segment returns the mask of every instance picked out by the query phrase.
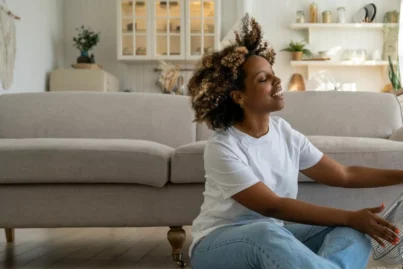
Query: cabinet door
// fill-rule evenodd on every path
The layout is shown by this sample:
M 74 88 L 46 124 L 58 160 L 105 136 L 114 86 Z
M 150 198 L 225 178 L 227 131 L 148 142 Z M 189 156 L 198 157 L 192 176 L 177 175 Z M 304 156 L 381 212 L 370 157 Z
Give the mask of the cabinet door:
M 153 35 L 153 44 L 152 59 L 183 60 L 185 59 L 185 22 L 184 18 L 185 11 L 184 0 L 170 0 L 166 1 L 152 0 L 153 4 Z
M 188 0 L 186 8 L 187 27 L 186 31 L 187 41 L 187 45 L 186 58 L 190 60 L 195 60 L 200 59 L 203 54 L 212 52 L 219 49 L 220 35 L 220 17 L 221 9 L 219 0 Z
M 150 13 L 150 2 L 146 0 L 118 0 L 118 58 L 131 60 L 134 59 L 150 59 L 151 54 L 150 49 L 151 46 L 149 17 Z

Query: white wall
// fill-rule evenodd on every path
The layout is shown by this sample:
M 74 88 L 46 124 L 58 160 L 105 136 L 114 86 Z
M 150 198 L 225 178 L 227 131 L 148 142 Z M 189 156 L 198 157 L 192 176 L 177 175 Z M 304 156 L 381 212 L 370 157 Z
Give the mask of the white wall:
M 14 76 L 14 80 L 11 89 L 2 91 L 0 82 L 0 93 L 33 92 L 39 92 L 47 90 L 47 79 L 48 73 L 55 68 L 63 66 L 63 29 L 62 25 L 63 21 L 62 0 L 7 0 L 9 9 L 17 15 L 21 17 L 21 21 L 16 21 L 17 52 Z
M 76 59 L 79 53 L 72 45 L 71 41 L 75 33 L 75 28 L 83 24 L 101 32 L 101 43 L 95 51 L 97 62 L 103 64 L 106 70 L 115 75 L 121 80 L 124 89 L 128 88 L 134 91 L 159 92 L 159 89 L 154 85 L 159 75 L 153 72 L 153 68 L 157 66 L 157 62 L 146 62 L 127 64 L 117 61 L 116 7 L 116 0 L 64 0 L 65 51 L 64 56 L 66 66 L 70 66 Z M 282 1 L 270 0 L 253 0 L 252 15 L 262 24 L 266 39 L 270 40 L 274 47 L 278 51 L 287 45 L 291 39 L 301 40 L 307 37 L 303 32 L 289 30 L 290 24 L 294 22 L 296 11 L 302 9 L 308 14 L 308 6 L 311 0 L 286 0 Z M 345 48 L 355 49 L 362 47 L 369 50 L 370 55 L 374 49 L 382 50 L 382 31 L 353 31 L 335 30 L 331 32 L 318 32 L 314 34 L 310 48 L 314 51 L 330 49 L 334 45 L 339 45 Z M 358 90 L 380 91 L 385 84 L 389 83 L 383 68 L 335 68 L 329 69 L 339 83 L 357 82 Z M 369 2 L 364 0 L 345 0 L 333 1 L 318 0 L 321 11 L 325 8 L 332 10 L 335 18 L 337 7 L 342 6 L 346 7 L 348 17 L 352 17 L 354 12 Z M 275 67 L 276 71 L 284 81 L 284 87 L 287 87 L 289 79 L 294 72 L 306 73 L 304 68 L 292 68 L 290 64 L 290 54 L 283 52 L 278 52 L 277 62 Z M 225 36 L 237 19 L 237 4 L 235 0 L 222 0 L 222 35 Z M 400 0 L 372 0 L 379 7 L 377 21 L 381 21 L 385 12 L 390 10 L 399 9 Z M 188 71 L 185 75 L 185 81 L 192 75 Z

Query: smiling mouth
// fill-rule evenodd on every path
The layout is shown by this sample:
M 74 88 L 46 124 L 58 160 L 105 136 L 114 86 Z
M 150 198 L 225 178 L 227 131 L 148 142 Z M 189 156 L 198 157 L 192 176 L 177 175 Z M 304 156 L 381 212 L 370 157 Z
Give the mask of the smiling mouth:
M 272 94 L 271 97 L 283 97 L 283 90 L 281 88 L 277 91 L 275 92 L 277 93 Z

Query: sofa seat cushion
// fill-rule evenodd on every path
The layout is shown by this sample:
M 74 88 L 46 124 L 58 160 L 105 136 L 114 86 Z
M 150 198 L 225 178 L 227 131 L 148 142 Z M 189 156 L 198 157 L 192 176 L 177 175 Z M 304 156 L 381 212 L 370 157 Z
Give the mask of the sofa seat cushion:
M 163 187 L 169 180 L 169 166 L 173 148 L 153 142 L 140 140 L 108 139 L 0 139 L 0 184 L 31 184 L 54 183 L 127 183 L 140 184 L 157 187 Z
M 332 158 L 345 165 L 356 166 L 366 166 L 374 168 L 393 169 L 403 169 L 401 165 L 401 160 L 403 160 L 403 142 L 398 142 L 385 139 L 374 138 L 341 137 L 327 136 L 308 136 L 308 139 L 321 151 Z M 205 177 L 203 156 L 206 141 L 199 142 L 183 146 L 177 149 L 174 153 L 172 160 L 172 165 L 171 182 L 176 183 L 201 183 L 205 182 Z M 308 182 L 312 180 L 300 173 L 299 178 L 299 182 Z

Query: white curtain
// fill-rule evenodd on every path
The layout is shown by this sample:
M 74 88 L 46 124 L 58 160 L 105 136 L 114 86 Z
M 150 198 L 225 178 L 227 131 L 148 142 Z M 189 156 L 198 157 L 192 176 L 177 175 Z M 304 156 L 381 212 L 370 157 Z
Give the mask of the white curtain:
M 399 63 L 400 71 L 400 77 L 403 78 L 403 19 L 400 15 L 399 26 L 399 30 L 398 47 Z M 401 15 L 403 11 L 403 1 L 401 1 L 400 11 Z
M 14 18 L 7 13 L 8 10 L 5 4 L 5 0 L 1 3 L 0 1 L 0 80 L 3 89 L 7 89 L 11 88 L 14 76 L 14 69 L 16 53 L 16 31 Z

